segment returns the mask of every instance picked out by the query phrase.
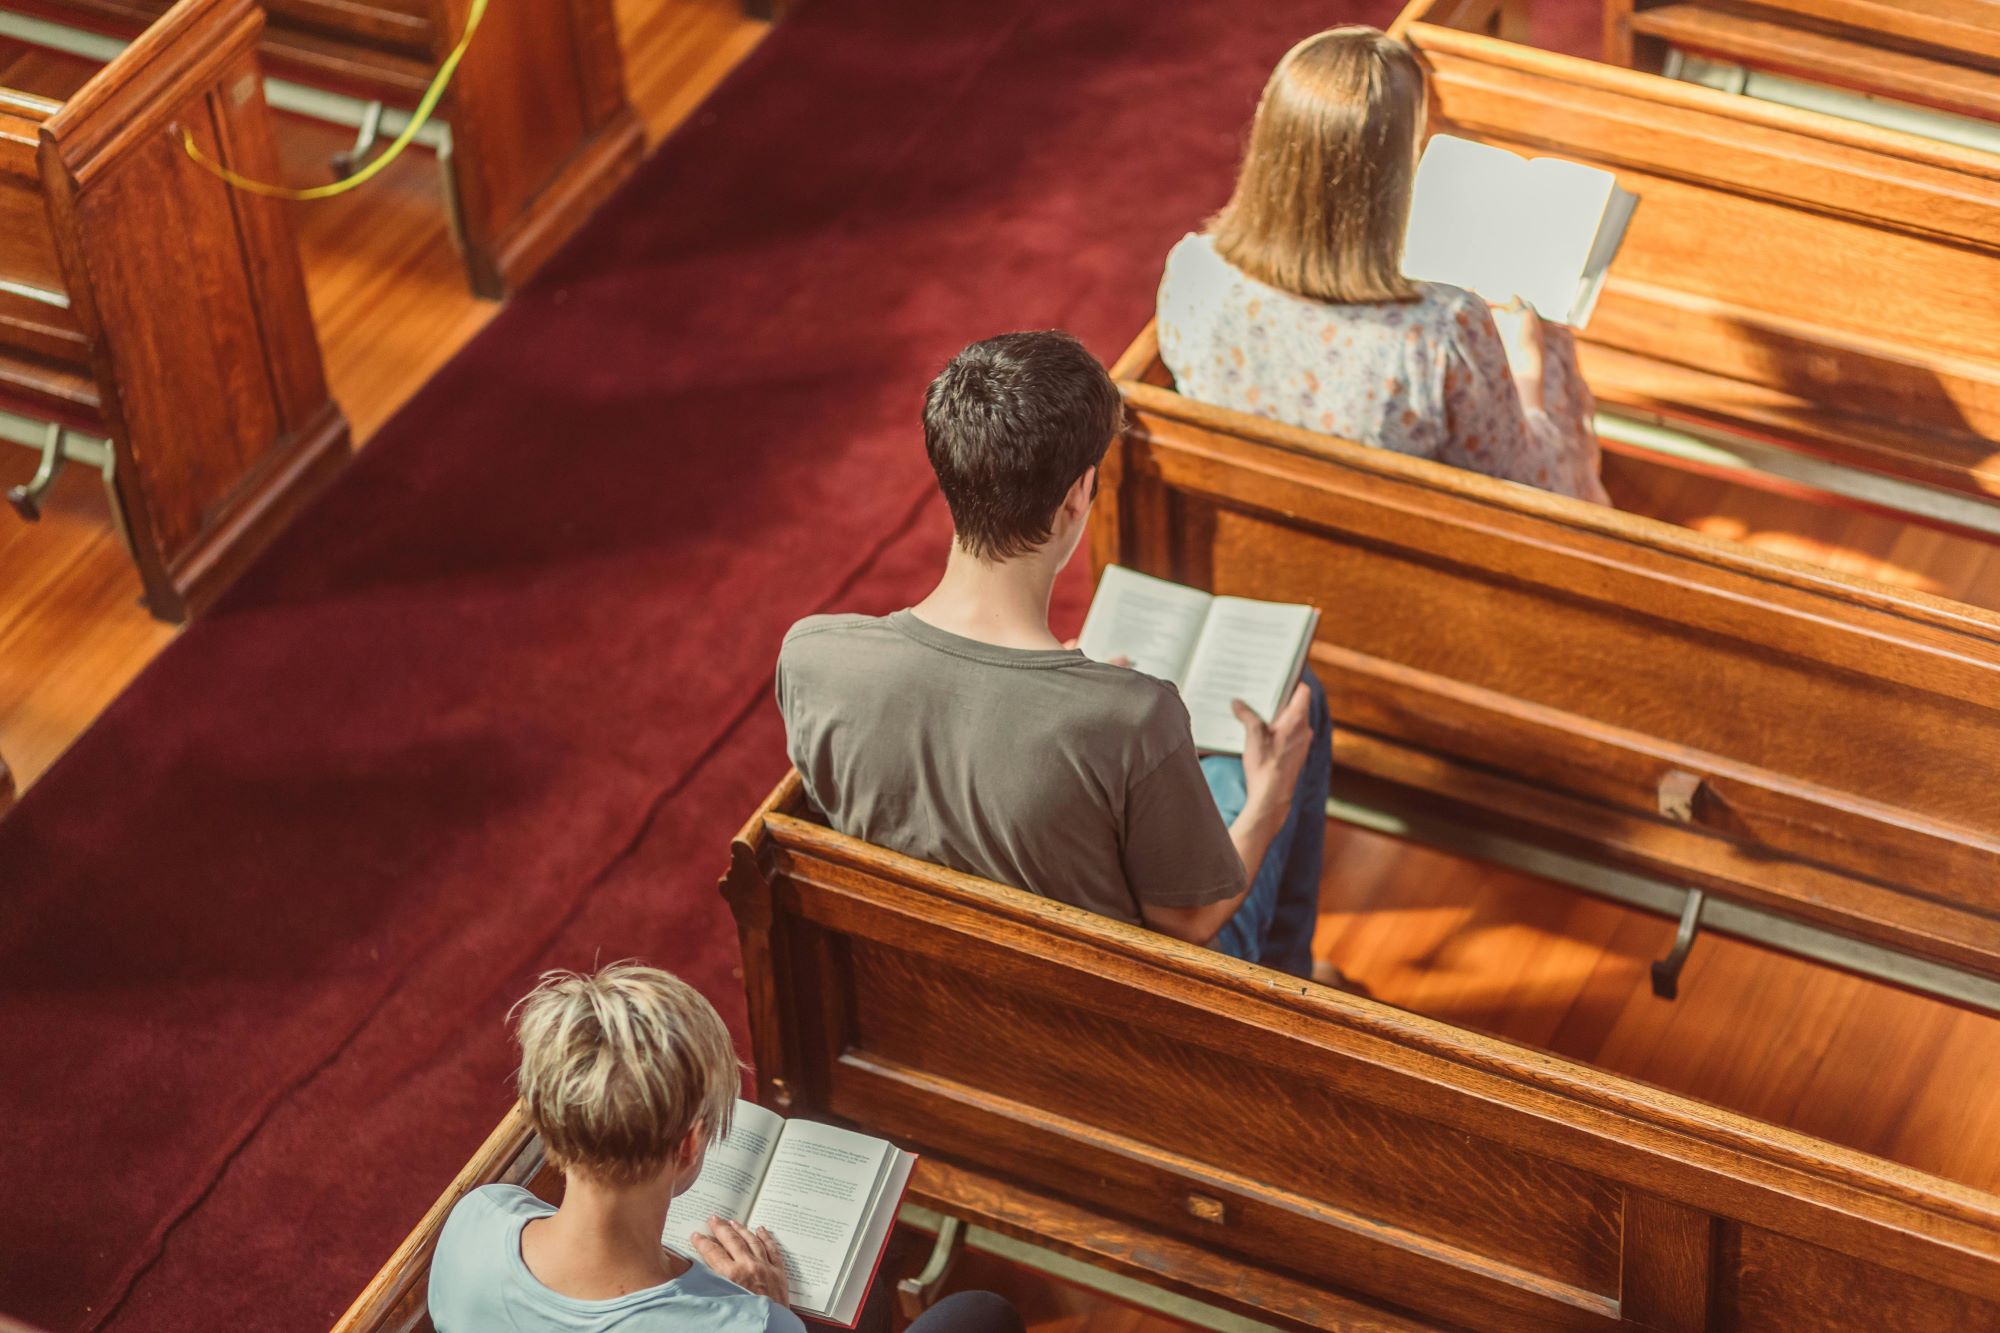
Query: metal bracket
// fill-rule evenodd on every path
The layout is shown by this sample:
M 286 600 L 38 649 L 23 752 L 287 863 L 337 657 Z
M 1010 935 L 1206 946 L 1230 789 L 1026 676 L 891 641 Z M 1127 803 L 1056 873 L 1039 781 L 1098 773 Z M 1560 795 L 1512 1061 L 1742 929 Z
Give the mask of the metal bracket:
M 25 522 L 38 522 L 41 516 L 41 503 L 67 460 L 62 447 L 65 432 L 59 424 L 49 423 L 40 448 L 40 461 L 36 471 L 27 483 L 10 487 L 6 499 Z
M 330 164 L 337 180 L 345 180 L 357 171 L 378 140 L 385 106 L 378 100 L 369 103 L 362 111 L 355 140 L 350 148 L 334 154 Z
M 60 425 L 0 410 L 0 442 L 17 443 L 36 450 L 41 455 L 37 470 L 28 483 L 8 489 L 7 500 L 25 521 L 39 521 L 43 502 L 65 464 L 74 463 L 97 469 L 101 475 L 113 523 L 121 542 L 130 548 L 130 536 L 115 480 L 116 452 L 111 442 Z
M 1688 892 L 1679 921 L 1673 945 L 1665 957 L 1653 962 L 1650 967 L 1652 991 L 1657 997 L 1669 1000 L 1677 998 L 1678 979 L 1700 928 L 1702 914 L 1706 901 L 1706 894 L 1701 889 L 1693 889 Z
M 948 1215 L 941 1218 L 931 1253 L 923 1269 L 914 1276 L 902 1279 L 897 1286 L 897 1301 L 902 1318 L 912 1321 L 935 1303 L 964 1242 L 965 1226 L 961 1219 Z

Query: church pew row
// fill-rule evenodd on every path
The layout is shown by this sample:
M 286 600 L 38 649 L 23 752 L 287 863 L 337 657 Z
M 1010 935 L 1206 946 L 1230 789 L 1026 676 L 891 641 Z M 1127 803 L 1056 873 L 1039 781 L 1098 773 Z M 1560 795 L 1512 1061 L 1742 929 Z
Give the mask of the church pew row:
M 1518 152 L 1566 157 L 1612 171 L 1641 199 L 1594 316 L 1579 338 L 1583 368 L 1603 407 L 1623 417 L 1782 448 L 1871 476 L 1942 490 L 1981 504 L 2000 494 L 2000 306 L 1987 299 L 2000 249 L 2000 157 L 1512 43 L 1452 23 L 1477 23 L 1487 8 L 1457 0 L 1417 0 L 1396 25 L 1430 70 L 1431 130 L 1491 142 Z
M 993 1227 L 1283 1328 L 1772 1330 L 1984 1327 L 2000 1319 L 2000 1198 L 1605 1073 L 1298 980 L 1028 894 L 917 862 L 833 833 L 807 816 L 791 778 L 739 834 L 724 889 L 739 924 L 760 1100 L 786 1114 L 830 1117 L 893 1138 L 926 1156 L 911 1197 L 928 1208 Z
M 1148 331 L 1116 368 L 1132 424 L 1104 461 L 1090 547 L 1096 569 L 1112 562 L 1223 594 L 1314 604 L 1323 611 L 1312 657 L 1335 708 L 1337 785 L 1363 803 L 1424 808 L 1691 887 L 1984 977 L 2000 976 L 2000 814 L 1988 792 L 2000 764 L 2000 614 L 1828 571 L 1660 522 L 1200 404 L 1174 393 Z
M 186 156 L 179 136 L 184 125 L 207 154 L 242 173 L 269 177 L 277 164 L 255 62 L 261 16 L 251 0 L 182 0 L 64 102 L 0 89 L 0 408 L 110 440 L 119 513 L 152 611 L 163 619 L 182 620 L 205 604 L 280 525 L 336 473 L 350 453 L 347 424 L 327 392 L 295 242 L 281 204 L 229 189 Z
M 1605 60 L 1656 71 L 1675 50 L 1855 92 L 1990 121 L 2000 121 L 2000 18 L 1981 0 L 1747 0 L 1606 0 L 1604 7 Z
M 791 774 L 737 836 L 723 890 L 739 926 L 760 1102 L 785 1114 L 832 1119 L 891 1137 L 923 1154 L 908 1201 L 1281 1328 L 1364 1330 L 1863 1330 L 1985 1327 L 2000 1317 L 2000 1198 L 1616 1076 L 1278 974 L 1022 892 L 924 864 L 833 833 L 813 819 Z M 450 1205 L 482 1183 L 522 1183 L 549 1198 L 560 1184 L 516 1106 L 334 1327 L 334 1333 L 426 1333 L 429 1260 Z
M 471 285 L 481 296 L 500 297 L 528 278 L 636 166 L 643 151 L 643 128 L 627 99 L 612 0 L 493 0 L 438 112 L 450 126 L 449 183 Z M 414 106 L 463 31 L 472 0 L 263 0 L 268 19 L 262 52 L 267 73 L 405 109 Z M 141 32 L 171 0 L 10 0 L 10 6 L 68 25 L 125 37 Z

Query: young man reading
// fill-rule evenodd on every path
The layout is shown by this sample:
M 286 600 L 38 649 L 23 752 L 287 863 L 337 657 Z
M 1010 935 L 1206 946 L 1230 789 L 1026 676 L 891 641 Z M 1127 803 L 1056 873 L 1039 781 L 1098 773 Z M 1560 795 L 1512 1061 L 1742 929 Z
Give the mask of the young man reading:
M 927 861 L 996 880 L 1302 976 L 1310 975 L 1331 757 L 1329 716 L 1318 684 L 1308 676 L 1268 725 L 1239 701 L 1247 742 L 1242 758 L 1197 755 L 1186 709 L 1172 686 L 1121 666 L 1094 662 L 1056 639 L 1047 622 L 1053 583 L 1083 536 L 1103 455 L 1123 424 L 1122 400 L 1101 366 L 1071 335 L 1055 331 L 1006 334 L 966 347 L 930 385 L 923 412 L 926 449 L 957 530 L 941 581 L 923 601 L 886 617 L 812 616 L 792 627 L 780 655 L 776 686 L 791 755 L 811 799 L 837 830 Z

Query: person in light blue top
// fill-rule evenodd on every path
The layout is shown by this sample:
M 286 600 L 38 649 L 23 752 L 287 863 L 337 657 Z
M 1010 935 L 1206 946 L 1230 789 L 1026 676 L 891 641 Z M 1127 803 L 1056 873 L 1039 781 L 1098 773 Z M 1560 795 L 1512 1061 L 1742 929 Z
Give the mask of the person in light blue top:
M 776 1238 L 718 1217 L 689 1239 L 698 1259 L 683 1258 L 661 1245 L 670 1202 L 699 1177 L 709 1141 L 728 1133 L 741 1070 L 723 1022 L 698 991 L 661 970 L 622 962 L 590 976 L 551 972 L 517 1007 L 522 1060 L 516 1083 L 527 1116 L 566 1183 L 559 1209 L 515 1185 L 490 1185 L 471 1191 L 454 1205 L 434 1247 L 427 1304 L 436 1333 L 805 1333 L 805 1323 L 790 1310 L 786 1268 Z M 987 1292 L 949 1296 L 911 1325 L 910 1333 L 1022 1333 L 1022 1323 L 1010 1305 Z M 872 1301 L 861 1326 L 879 1323 L 887 1310 Z
M 440 1333 L 802 1333 L 805 1325 L 788 1308 L 785 1270 L 774 1238 L 717 1218 L 695 1244 L 699 1262 L 680 1257 L 661 1245 L 669 1203 L 698 1177 L 710 1136 L 726 1134 L 741 1079 L 726 1027 L 696 990 L 659 969 L 620 963 L 591 976 L 551 972 L 517 1008 L 522 1061 L 517 1082 L 525 1112 L 566 1181 L 563 1206 L 555 1208 L 516 1186 L 490 1185 L 471 1192 L 454 1206 L 436 1244 L 429 1284 L 429 1314 Z

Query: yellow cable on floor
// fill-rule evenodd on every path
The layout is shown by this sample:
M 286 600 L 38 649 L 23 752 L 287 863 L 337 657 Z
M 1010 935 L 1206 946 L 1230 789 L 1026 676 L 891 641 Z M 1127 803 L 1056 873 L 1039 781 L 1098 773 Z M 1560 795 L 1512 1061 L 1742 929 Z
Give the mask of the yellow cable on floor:
M 294 200 L 317 200 L 339 195 L 361 186 L 393 162 L 417 136 L 429 120 L 467 50 L 487 8 L 489 0 L 473 0 L 462 36 L 442 64 L 402 133 L 383 152 L 351 176 L 326 185 L 301 188 L 282 186 L 247 178 L 209 159 L 200 151 L 190 130 L 183 128 L 183 146 L 192 159 L 232 187 L 266 197 Z

